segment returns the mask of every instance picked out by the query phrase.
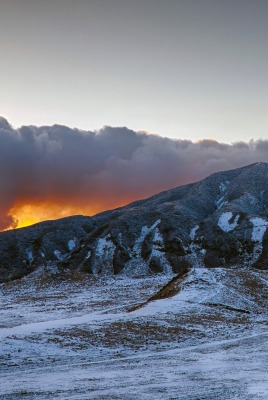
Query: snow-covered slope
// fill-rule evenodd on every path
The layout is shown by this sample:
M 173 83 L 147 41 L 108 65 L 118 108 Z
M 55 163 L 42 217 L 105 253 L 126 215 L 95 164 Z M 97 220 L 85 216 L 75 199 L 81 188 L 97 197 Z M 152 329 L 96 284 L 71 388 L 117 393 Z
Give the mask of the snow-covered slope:
M 0 400 L 30 400 L 60 399 L 65 400 L 113 399 L 182 400 L 213 399 L 230 400 L 268 399 L 267 371 L 268 353 L 267 310 L 268 287 L 267 272 L 258 270 L 221 268 L 216 269 L 194 268 L 177 281 L 165 275 L 156 275 L 145 278 L 100 277 L 66 272 L 64 280 L 55 267 L 45 271 L 41 267 L 32 274 L 20 280 L 0 285 L 1 308 L 0 313 Z M 165 284 L 174 286 L 173 296 L 148 302 Z M 142 302 L 142 307 L 134 308 Z
M 57 262 L 61 268 L 88 272 L 94 274 L 118 274 L 130 276 L 147 276 L 151 273 L 179 273 L 193 267 L 225 267 L 240 266 L 267 269 L 268 259 L 268 163 L 259 163 L 238 169 L 214 174 L 199 182 L 163 192 L 148 199 L 135 202 L 125 207 L 99 214 L 93 217 L 77 217 L 42 223 L 28 228 L 0 233 L 0 280 L 6 281 L 24 276 L 41 265 L 48 265 Z

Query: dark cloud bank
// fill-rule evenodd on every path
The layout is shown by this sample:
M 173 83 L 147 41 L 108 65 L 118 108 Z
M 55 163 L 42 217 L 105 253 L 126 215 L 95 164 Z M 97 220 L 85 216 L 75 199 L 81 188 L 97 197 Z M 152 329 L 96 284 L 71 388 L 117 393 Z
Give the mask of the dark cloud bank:
M 83 131 L 58 125 L 38 127 L 32 126 L 24 126 L 19 129 L 13 129 L 5 119 L 1 117 L 0 122 L 0 230 L 4 229 L 11 225 L 16 226 L 9 211 L 17 204 L 36 203 L 54 203 L 69 206 L 86 207 L 96 210 L 111 208 L 128 201 L 145 197 L 163 190 L 201 179 L 214 172 L 233 168 L 260 161 L 268 161 L 268 141 L 264 140 L 252 141 L 248 143 L 241 142 L 229 145 L 207 140 L 196 143 L 186 140 L 174 140 L 132 131 L 126 128 L 116 128 L 106 127 L 97 132 Z

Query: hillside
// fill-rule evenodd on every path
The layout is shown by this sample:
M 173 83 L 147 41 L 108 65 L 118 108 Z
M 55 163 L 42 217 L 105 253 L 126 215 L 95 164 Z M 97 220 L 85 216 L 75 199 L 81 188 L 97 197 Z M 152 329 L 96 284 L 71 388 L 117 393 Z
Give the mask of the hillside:
M 213 399 L 264 400 L 268 397 L 267 374 L 267 305 L 268 291 L 267 268 L 267 164 L 256 164 L 239 169 L 215 174 L 200 182 L 174 189 L 116 210 L 108 211 L 90 218 L 80 216 L 54 221 L 49 221 L 26 228 L 2 233 L 0 237 L 2 280 L 7 280 L 0 285 L 0 345 L 0 399 L 10 400 L 83 399 L 178 399 L 182 400 Z
M 30 400 L 58 399 L 62 400 L 111 399 L 183 400 L 213 399 L 230 400 L 266 400 L 268 395 L 267 374 L 268 350 L 267 313 L 268 284 L 266 271 L 249 269 L 215 268 L 194 268 L 180 280 L 169 282 L 170 277 L 164 274 L 141 278 L 123 278 L 119 275 L 107 277 L 72 272 L 62 280 L 53 269 L 45 272 L 41 268 L 22 279 L 0 285 L 1 308 L 0 313 L 1 324 L 0 329 L 0 399 L 7 400 L 25 399 Z M 164 298 L 162 288 L 171 286 L 173 296 Z
M 228 267 L 240 266 L 267 269 L 268 253 L 268 237 L 267 233 L 268 219 L 268 163 L 259 163 L 229 171 L 216 173 L 201 181 L 166 191 L 144 200 L 138 201 L 124 207 L 98 214 L 92 217 L 76 216 L 59 220 L 40 223 L 26 228 L 0 233 L 0 281 L 7 281 L 25 276 L 41 265 L 57 264 L 60 269 L 69 269 L 87 272 L 91 274 L 121 274 L 131 276 L 146 276 L 152 273 L 180 273 L 192 267 Z

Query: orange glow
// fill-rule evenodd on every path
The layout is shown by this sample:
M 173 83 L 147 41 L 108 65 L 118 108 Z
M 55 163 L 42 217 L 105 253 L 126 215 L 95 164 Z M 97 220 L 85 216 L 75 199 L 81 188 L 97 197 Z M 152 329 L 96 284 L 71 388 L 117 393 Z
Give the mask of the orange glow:
M 49 220 L 53 220 L 62 218 L 74 215 L 81 215 L 90 216 L 105 210 L 114 208 L 122 206 L 130 202 L 133 199 L 122 199 L 121 203 L 114 201 L 107 205 L 107 201 L 105 202 L 97 201 L 93 204 L 71 205 L 71 206 L 57 202 L 56 204 L 52 203 L 34 203 L 20 204 L 16 205 L 10 210 L 10 214 L 17 222 L 16 228 L 20 228 L 28 226 L 42 221 Z M 14 229 L 10 227 L 9 229 Z
M 41 204 L 26 204 L 17 206 L 10 210 L 10 214 L 18 221 L 17 228 L 21 228 L 46 220 L 52 220 L 61 218 L 66 217 L 71 215 L 82 214 L 82 211 L 86 211 L 85 215 L 91 215 L 90 209 L 86 210 L 82 210 L 75 207 L 64 207 L 63 205 Z

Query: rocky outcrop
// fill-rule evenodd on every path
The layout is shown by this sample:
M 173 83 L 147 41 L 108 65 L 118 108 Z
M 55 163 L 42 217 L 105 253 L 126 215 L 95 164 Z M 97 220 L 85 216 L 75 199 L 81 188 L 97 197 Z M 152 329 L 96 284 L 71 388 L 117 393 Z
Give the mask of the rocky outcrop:
M 123 274 L 135 276 L 141 276 L 153 273 L 181 273 L 192 266 L 217 267 L 245 266 L 268 269 L 268 163 L 259 163 L 238 169 L 214 174 L 199 182 L 173 189 L 115 210 L 105 212 L 92 217 L 79 216 L 37 224 L 31 227 L 0 233 L 0 277 L 2 281 L 20 277 L 34 270 L 37 266 L 51 262 L 58 264 L 59 268 L 76 269 L 94 274 Z

